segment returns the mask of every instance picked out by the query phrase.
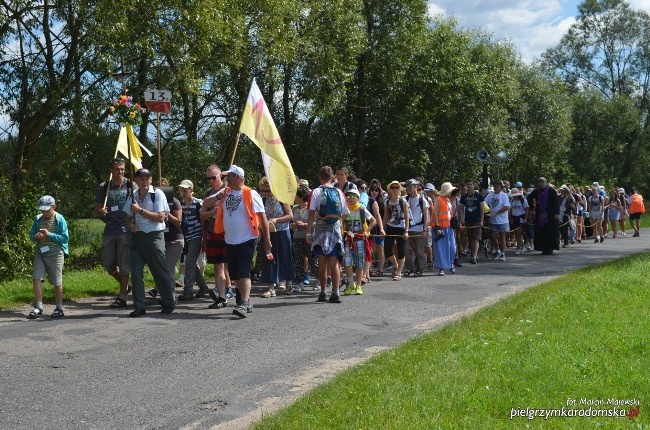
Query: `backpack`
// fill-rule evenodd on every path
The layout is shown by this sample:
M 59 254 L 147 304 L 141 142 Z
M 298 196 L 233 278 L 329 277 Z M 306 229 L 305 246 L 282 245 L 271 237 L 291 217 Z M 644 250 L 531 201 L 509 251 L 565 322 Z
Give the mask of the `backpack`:
M 320 186 L 321 190 L 319 213 L 320 218 L 329 224 L 334 225 L 340 218 L 343 212 L 342 203 L 339 190 L 338 188 L 332 187 Z
M 410 206 L 406 200 L 402 197 L 400 197 L 396 205 L 397 209 L 397 216 L 395 220 L 395 221 L 400 222 L 404 220 L 403 209 L 403 205 L 406 205 L 408 209 L 409 213 L 409 219 L 412 220 L 413 218 L 411 211 Z M 389 198 L 388 198 L 384 200 L 384 203 L 386 207 L 390 206 L 389 203 Z

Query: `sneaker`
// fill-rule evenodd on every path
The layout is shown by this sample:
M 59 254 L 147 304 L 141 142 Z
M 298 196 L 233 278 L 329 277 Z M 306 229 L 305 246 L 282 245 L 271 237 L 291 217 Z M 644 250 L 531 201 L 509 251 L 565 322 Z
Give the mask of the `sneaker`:
M 478 260 L 479 259 L 475 257 L 471 259 L 470 262 L 472 264 L 477 264 Z
M 492 259 L 493 260 L 495 260 L 499 257 L 500 253 L 499 251 L 495 251 L 491 253 Z
M 356 285 L 351 283 L 348 283 L 345 288 L 343 292 L 346 295 L 351 295 L 356 289 Z
M 317 300 L 319 302 L 327 302 L 327 297 L 325 291 L 321 290 L 321 291 Z
M 28 314 L 27 318 L 30 319 L 35 319 L 41 317 L 43 314 L 43 309 L 41 308 L 36 307 Z
M 64 316 L 64 313 L 62 309 L 57 307 L 51 315 L 51 318 L 60 318 Z
M 249 302 L 246 304 L 242 303 L 235 307 L 233 311 L 233 315 L 239 316 L 241 318 L 247 318 L 247 314 L 253 312 L 253 305 Z
M 234 296 L 233 289 L 231 288 L 227 288 L 226 291 L 226 298 L 229 299 L 233 298 Z
M 305 285 L 309 285 L 310 283 L 309 276 L 308 274 L 304 274 L 303 280 L 302 284 Z
M 456 272 L 456 271 L 455 267 L 451 267 L 453 268 L 450 268 L 450 272 L 451 274 L 455 274 Z
M 621 234 L 623 237 L 627 237 L 627 236 L 626 232 L 622 232 Z
M 219 298 L 218 294 L 218 290 L 215 286 L 215 288 L 210 289 L 208 294 L 213 301 L 217 301 Z
M 329 303 L 341 303 L 340 297 L 339 294 L 331 294 L 329 299 Z
M 175 283 L 175 288 L 184 288 L 184 282 L 179 280 L 176 280 Z
M 144 308 L 137 308 L 129 314 L 130 315 L 128 316 L 133 318 L 142 316 L 146 314 L 146 309 Z
M 637 230 L 633 235 L 633 237 L 640 237 L 640 234 Z
M 217 298 L 214 303 L 208 306 L 209 309 L 219 309 L 227 307 L 227 301 L 225 298 L 217 297 Z
M 604 238 L 606 237 L 602 236 L 600 238 L 600 243 L 603 243 L 604 242 Z
M 195 296 L 195 298 L 204 298 L 208 296 L 210 291 L 207 287 L 200 287 L 198 291 Z
M 529 245 L 526 245 L 525 248 L 525 252 L 531 252 L 533 249 L 533 247 Z
M 320 284 L 319 281 L 316 280 L 312 287 L 312 291 L 317 291 L 321 290 Z
M 453 263 L 455 267 L 462 267 L 462 265 L 459 260 L 458 258 L 455 258 Z
M 158 290 L 156 289 L 152 289 L 147 292 L 147 294 L 153 298 L 156 298 L 158 295 Z
M 293 287 L 293 291 L 296 292 L 302 292 L 303 288 L 303 282 L 299 282 L 297 286 Z
M 356 285 L 354 291 L 355 294 L 358 295 L 362 295 L 363 293 L 363 292 L 360 285 Z
M 183 294 L 182 294 L 177 297 L 178 301 L 190 301 L 194 299 L 194 295 L 190 292 L 183 292 Z
M 600 241 L 600 237 L 598 236 L 597 235 L 594 241 L 594 243 L 599 243 Z
M 332 287 L 332 281 L 331 277 L 328 277 L 327 280 L 327 287 Z
M 444 276 L 445 274 L 444 269 L 439 269 L 438 276 Z
M 174 306 L 170 306 L 168 307 L 163 307 L 161 311 L 159 312 L 162 314 L 169 314 L 173 313 L 174 309 Z
M 522 250 L 519 248 L 517 248 L 514 253 L 516 255 L 520 255 L 522 254 Z
M 505 255 L 502 251 L 497 258 L 497 260 L 501 261 L 505 261 Z

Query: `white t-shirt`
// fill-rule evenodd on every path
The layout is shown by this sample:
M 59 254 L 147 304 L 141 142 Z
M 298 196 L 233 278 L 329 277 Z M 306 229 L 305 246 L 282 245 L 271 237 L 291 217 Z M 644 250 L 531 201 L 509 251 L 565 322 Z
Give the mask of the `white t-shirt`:
M 526 214 L 526 210 L 529 206 L 527 201 L 524 197 L 523 201 L 519 199 L 513 197 L 510 203 L 512 216 L 515 217 L 520 217 Z
M 409 231 L 418 232 L 422 232 L 424 227 L 423 220 L 423 211 L 428 211 L 429 207 L 429 203 L 426 197 L 422 196 L 418 196 L 414 197 L 408 197 L 408 203 L 410 208 L 411 214 L 414 217 L 410 221 Z M 422 199 L 422 207 L 420 207 L 420 199 Z
M 223 217 L 225 233 L 225 242 L 231 245 L 235 245 L 243 243 L 252 239 L 256 239 L 258 235 L 251 230 L 251 222 L 246 208 L 244 203 L 242 190 L 231 190 L 226 197 L 223 204 Z M 253 211 L 253 217 L 258 213 L 264 213 L 264 205 L 261 197 L 255 190 L 251 190 Z
M 502 191 L 499 194 L 491 193 L 486 197 L 485 201 L 490 209 L 490 212 L 498 211 L 505 207 L 510 207 L 510 203 L 508 195 Z M 508 224 L 509 222 L 508 212 L 505 211 L 495 216 L 492 216 L 490 220 L 490 224 Z

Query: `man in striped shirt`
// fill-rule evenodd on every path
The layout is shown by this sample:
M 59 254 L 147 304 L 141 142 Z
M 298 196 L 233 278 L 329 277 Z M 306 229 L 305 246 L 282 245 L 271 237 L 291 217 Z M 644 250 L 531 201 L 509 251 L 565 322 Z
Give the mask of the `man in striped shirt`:
M 199 285 L 199 290 L 195 297 L 199 298 L 206 297 L 209 291 L 201 270 L 197 263 L 202 247 L 202 226 L 200 220 L 199 214 L 202 204 L 201 200 L 194 197 L 193 188 L 193 184 L 190 180 L 184 179 L 179 185 L 179 190 L 182 197 L 181 205 L 183 213 L 181 226 L 185 240 L 186 253 L 185 260 L 185 271 L 184 294 L 188 293 L 192 295 L 194 281 Z

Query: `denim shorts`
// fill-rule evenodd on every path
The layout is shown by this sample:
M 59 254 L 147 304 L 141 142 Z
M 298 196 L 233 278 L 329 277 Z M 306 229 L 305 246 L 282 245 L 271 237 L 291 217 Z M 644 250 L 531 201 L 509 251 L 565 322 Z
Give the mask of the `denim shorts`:
M 510 230 L 509 223 L 505 223 L 503 224 L 491 224 L 490 227 L 494 232 L 507 232 Z

